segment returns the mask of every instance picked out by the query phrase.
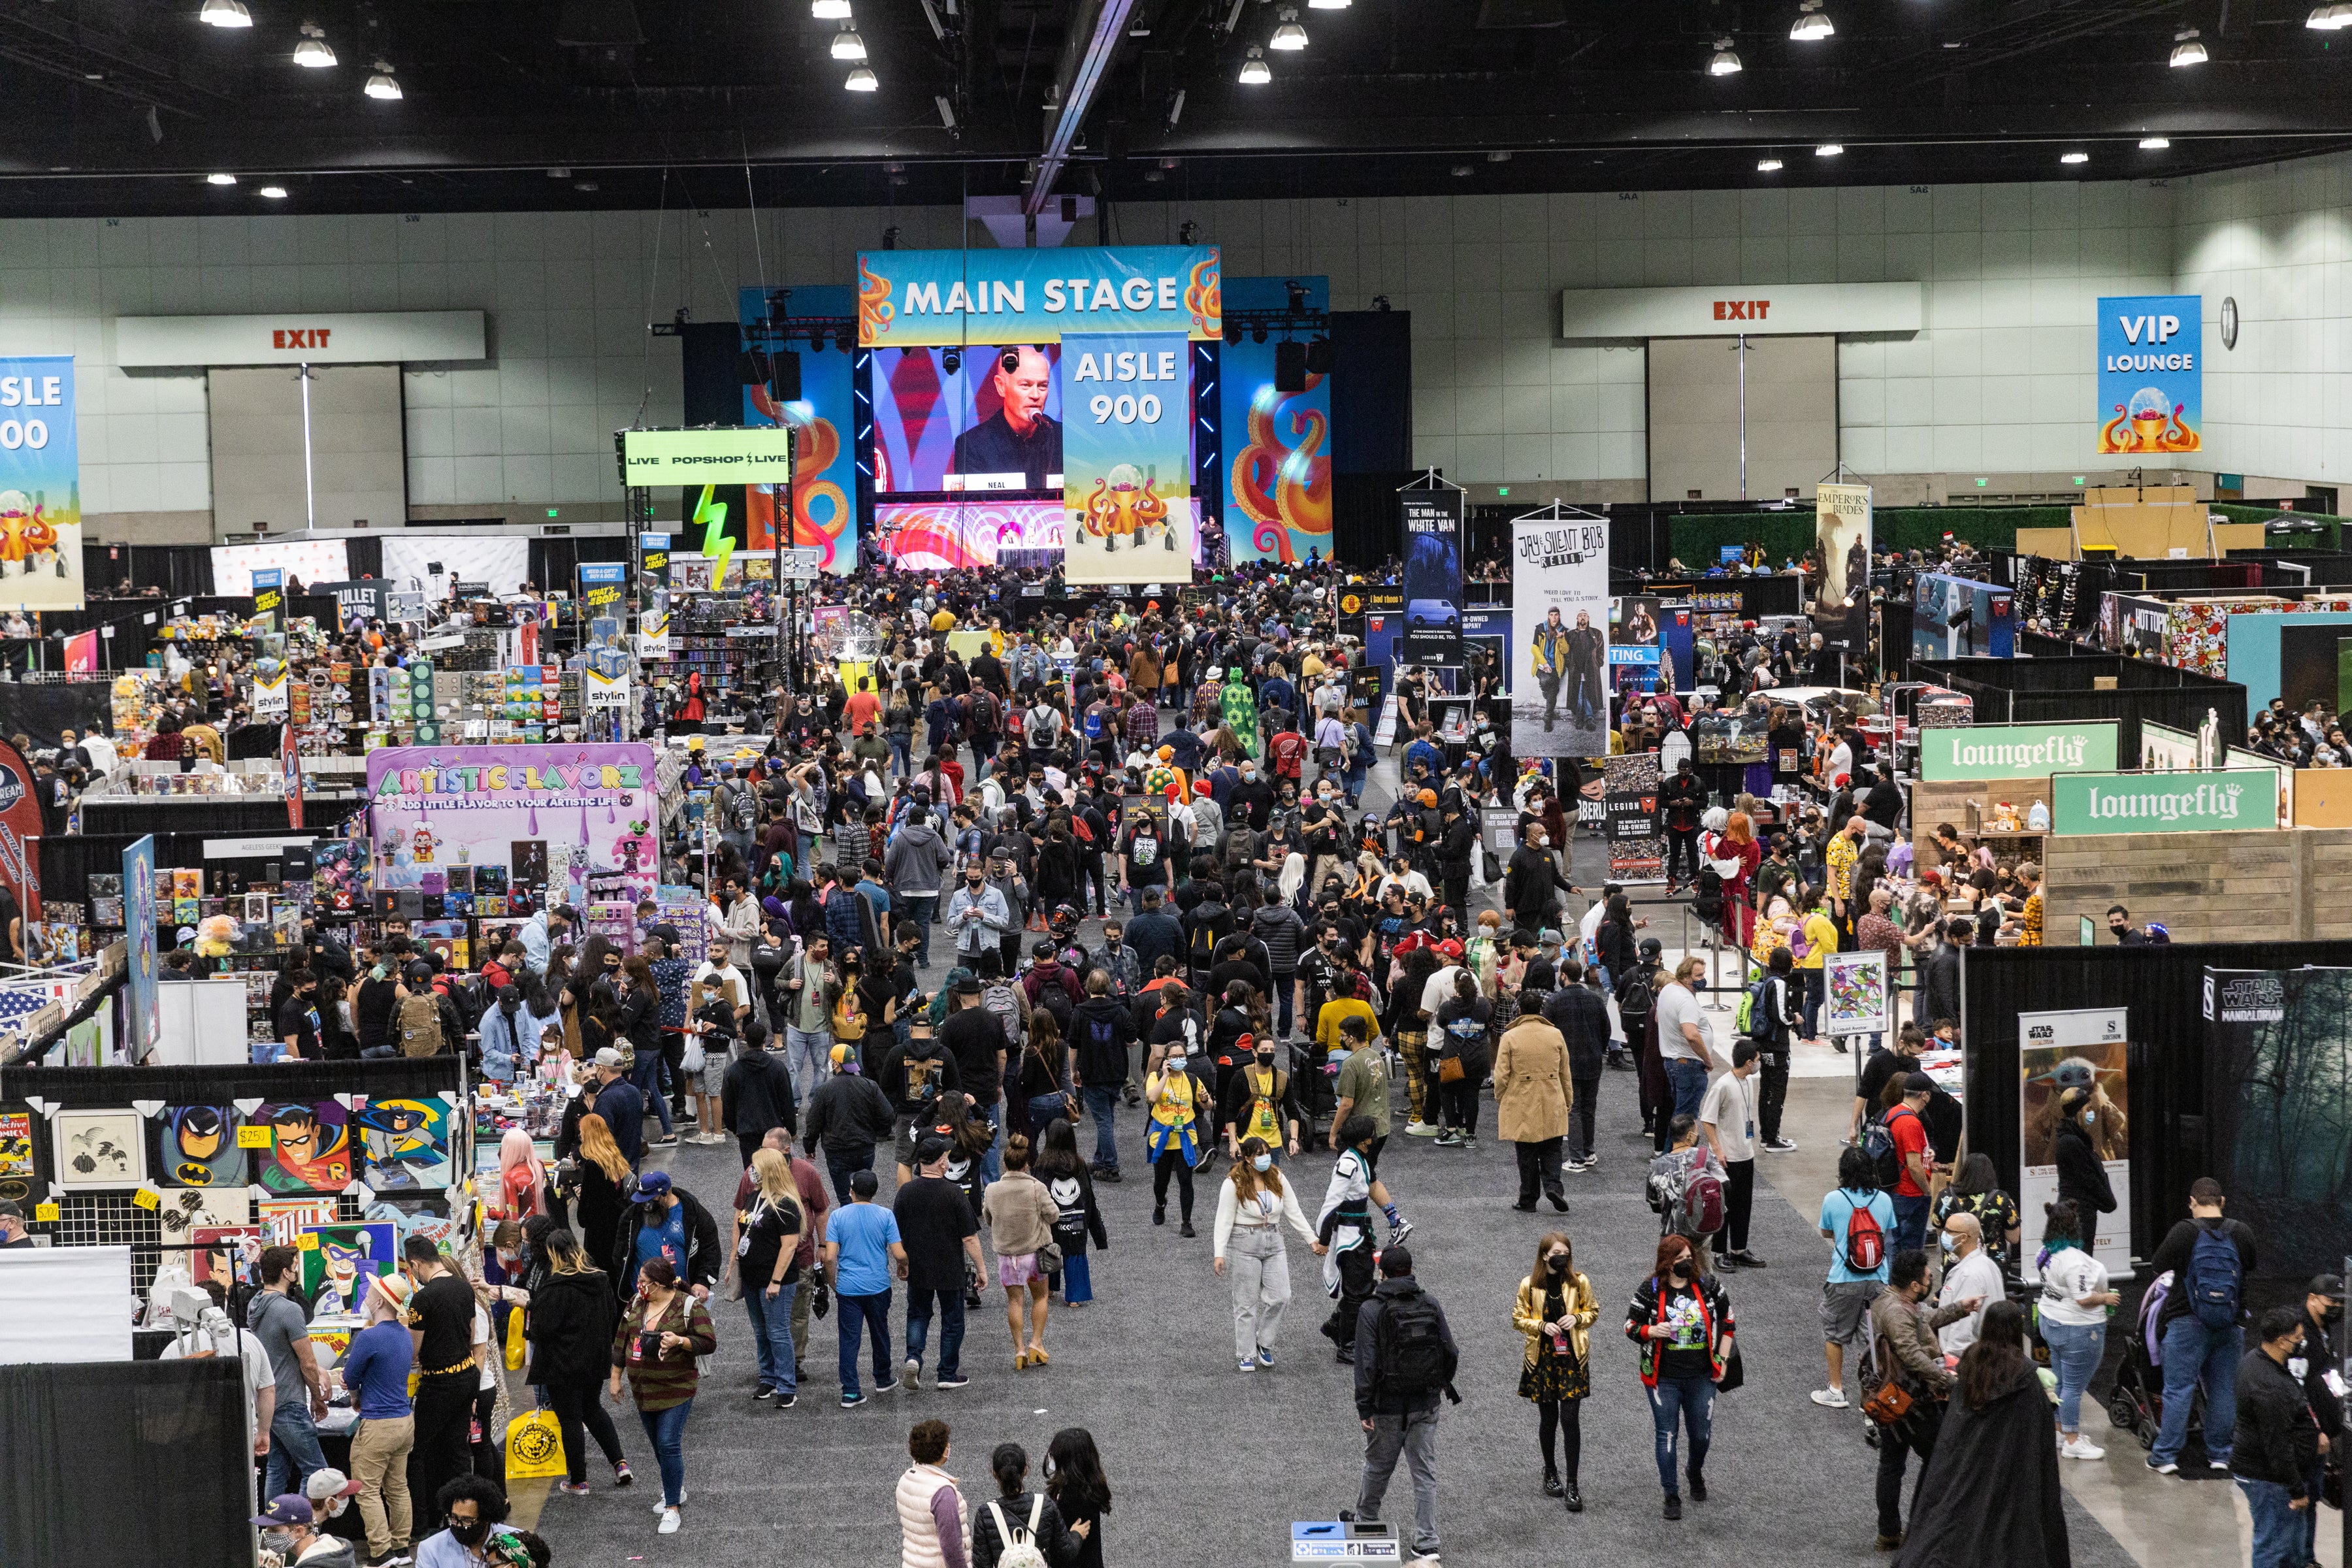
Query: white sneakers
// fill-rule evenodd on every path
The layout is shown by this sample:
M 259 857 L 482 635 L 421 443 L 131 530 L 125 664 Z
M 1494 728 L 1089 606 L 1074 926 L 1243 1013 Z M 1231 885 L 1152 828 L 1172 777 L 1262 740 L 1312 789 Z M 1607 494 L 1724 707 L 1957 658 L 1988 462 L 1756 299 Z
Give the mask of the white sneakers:
M 665 1535 L 677 1533 L 680 1528 L 681 1521 L 679 1511 L 676 1509 L 664 1509 L 656 1532 Z
M 1405 1129 L 1408 1135 L 1417 1137 L 1436 1137 L 1443 1130 L 1440 1125 L 1420 1121 L 1409 1121 Z
M 1849 1403 L 1841 1388 L 1812 1390 L 1810 1395 L 1812 1402 L 1823 1407 L 1841 1410 L 1848 1408 Z
M 2061 1444 L 2060 1452 L 2063 1457 L 2083 1460 L 2097 1460 L 2104 1457 L 2105 1450 L 2079 1434 Z

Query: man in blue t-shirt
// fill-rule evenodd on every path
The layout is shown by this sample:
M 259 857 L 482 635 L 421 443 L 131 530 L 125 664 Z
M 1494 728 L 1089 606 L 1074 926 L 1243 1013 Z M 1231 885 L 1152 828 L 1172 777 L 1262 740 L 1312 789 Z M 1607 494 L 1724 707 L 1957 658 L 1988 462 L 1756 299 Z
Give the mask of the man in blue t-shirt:
M 409 1286 L 403 1276 L 374 1276 L 362 1300 L 368 1326 L 352 1339 L 341 1373 L 362 1423 L 351 1442 L 351 1474 L 362 1487 L 356 1502 L 368 1542 L 367 1561 L 381 1563 L 408 1552 L 415 1520 L 405 1472 L 415 1433 L 407 1381 L 414 1361 L 414 1341 L 404 1320 Z
M 839 1307 L 837 1317 L 838 1352 L 843 1408 L 853 1408 L 867 1401 L 858 1379 L 857 1357 L 861 1328 L 872 1340 L 874 1373 L 880 1387 L 887 1388 L 893 1376 L 888 1320 L 894 1265 L 904 1268 L 906 1254 L 894 1211 L 873 1203 L 879 1184 L 871 1170 L 860 1170 L 850 1175 L 850 1202 L 832 1214 L 825 1234 L 828 1272 L 833 1279 Z
M 1824 1333 L 1828 1385 L 1811 1394 L 1814 1404 L 1843 1410 L 1849 1404 L 1843 1391 L 1844 1348 L 1861 1335 L 1872 1300 L 1887 1287 L 1895 1224 L 1895 1207 L 1889 1195 L 1878 1188 L 1875 1163 L 1859 1146 L 1847 1146 L 1840 1154 L 1838 1188 L 1823 1197 L 1819 1222 L 1820 1234 L 1831 1244 L 1831 1259 L 1819 1312 Z

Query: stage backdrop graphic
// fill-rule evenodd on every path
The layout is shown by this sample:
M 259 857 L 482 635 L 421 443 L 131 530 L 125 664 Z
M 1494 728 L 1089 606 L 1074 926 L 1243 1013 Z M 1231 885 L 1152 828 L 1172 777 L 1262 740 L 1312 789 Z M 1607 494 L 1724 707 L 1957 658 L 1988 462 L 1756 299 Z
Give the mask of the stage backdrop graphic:
M 657 881 L 656 826 L 658 819 L 653 747 L 643 742 L 538 746 L 446 746 L 380 749 L 368 754 L 366 773 L 372 831 L 376 847 L 375 888 L 444 892 L 455 867 L 545 867 L 546 900 L 583 909 L 594 900 L 651 899 Z
M 276 569 L 281 585 L 288 576 L 308 584 L 351 579 L 348 542 L 341 540 L 286 539 L 243 545 L 212 546 L 213 593 L 229 596 L 250 596 L 255 591 L 254 574 Z
M 2118 1206 L 2111 1214 L 2085 1216 L 2095 1226 L 2091 1253 L 2118 1277 L 2130 1273 L 2131 1216 L 2127 1008 L 2107 1008 L 2018 1014 L 2021 1064 L 2021 1179 L 2017 1191 L 2021 1209 L 2026 1215 L 2039 1215 L 2058 1195 L 2055 1137 L 2062 1092 L 2077 1084 L 2093 1089 L 2088 1132 L 2105 1165 Z M 2025 1268 L 2028 1279 L 2034 1278 L 2029 1247 Z
M 856 297 L 859 343 L 866 347 L 1057 342 L 1066 332 L 1178 331 L 1194 339 L 1213 340 L 1222 333 L 1219 251 L 1207 246 L 860 252 Z
M 799 356 L 800 397 L 778 404 L 767 384 L 748 380 L 742 388 L 744 426 L 768 427 L 786 425 L 796 432 L 790 493 L 792 523 L 789 545 L 819 548 L 824 572 L 849 575 L 856 567 L 856 462 L 849 434 L 854 427 L 855 356 L 838 346 L 820 350 L 798 341 L 791 344 Z M 782 318 L 847 319 L 854 311 L 854 290 L 845 285 L 793 286 Z M 746 489 L 746 547 L 754 553 L 773 551 L 778 486 L 751 484 Z M 740 322 L 747 330 L 766 320 L 768 289 L 751 286 L 739 290 Z
M 1066 529 L 1065 579 L 1071 583 L 1141 584 L 1148 581 L 1190 581 L 1193 558 L 1193 510 L 1191 495 L 1191 353 L 1187 339 L 1176 333 L 1066 335 L 1063 342 Z
M 81 608 L 85 603 L 77 432 L 77 396 L 73 358 L 69 355 L 0 359 L 0 608 L 38 611 Z
M 1402 561 L 1402 584 L 1405 600 L 1402 658 L 1405 663 L 1457 666 L 1462 663 L 1463 599 L 1462 551 L 1467 492 L 1440 484 L 1429 487 L 1407 487 L 1399 490 Z
M 2097 300 L 2097 454 L 2194 453 L 2201 449 L 2201 295 L 2103 297 Z
M 1234 563 L 1254 560 L 1302 561 L 1312 552 L 1328 559 L 1332 551 L 1331 384 L 1328 374 L 1307 373 L 1302 391 L 1285 393 L 1276 387 L 1276 357 L 1282 334 L 1271 332 L 1261 343 L 1251 331 L 1223 344 L 1219 352 L 1220 405 L 1216 413 L 1226 461 L 1223 523 Z M 1287 281 L 1304 286 L 1308 310 L 1328 310 L 1328 278 L 1298 279 L 1238 278 L 1226 280 L 1227 296 L 1234 310 L 1283 310 L 1288 306 Z
M 382 540 L 383 574 L 393 590 L 420 588 L 435 605 L 447 597 L 449 581 L 487 583 L 495 596 L 519 593 L 530 574 L 530 540 L 520 537 L 467 537 L 444 535 L 389 536 Z M 339 577 L 349 574 L 341 570 L 325 575 Z
M 1513 586 L 1512 754 L 1521 757 L 1596 757 L 1608 755 L 1609 704 L 1605 674 L 1610 618 L 1608 523 L 1600 518 L 1530 516 L 1514 523 L 1511 579 Z

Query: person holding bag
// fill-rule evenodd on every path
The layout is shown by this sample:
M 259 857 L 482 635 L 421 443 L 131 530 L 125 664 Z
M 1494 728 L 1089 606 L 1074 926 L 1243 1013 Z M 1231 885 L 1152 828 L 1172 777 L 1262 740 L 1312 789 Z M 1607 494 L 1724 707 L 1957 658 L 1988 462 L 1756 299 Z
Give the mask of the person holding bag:
M 617 1325 L 610 1349 L 610 1394 L 618 1401 L 625 1381 L 657 1458 L 663 1491 L 657 1533 L 677 1533 L 685 1493 L 682 1434 L 699 1384 L 698 1357 L 715 1352 L 718 1341 L 705 1303 L 682 1289 L 671 1263 L 657 1257 L 639 1268 L 637 1292 Z
M 787 1155 L 764 1146 L 752 1153 L 751 1169 L 757 1184 L 751 1210 L 741 1216 L 736 1258 L 743 1300 L 753 1331 L 760 1373 L 754 1400 L 773 1399 L 777 1409 L 791 1409 L 796 1402 L 797 1363 L 791 1310 L 798 1293 L 799 1268 L 795 1253 L 806 1223 Z
M 998 1564 L 1035 1562 L 1055 1568 L 1075 1563 L 1091 1526 L 1085 1522 L 1066 1529 L 1055 1500 L 1043 1489 L 1033 1495 L 1025 1489 L 1028 1459 L 1022 1446 L 1010 1442 L 1000 1445 L 992 1455 L 991 1467 L 1000 1489 L 1000 1499 L 973 1506 L 971 1526 L 972 1568 L 998 1568 Z
M 1915 1510 L 1954 1381 L 1934 1331 L 1971 1313 L 1981 1300 L 1974 1297 L 1938 1309 L 1932 1316 L 1923 1316 L 1919 1306 L 1928 1293 L 1927 1258 L 1924 1249 L 1909 1248 L 1895 1255 L 1889 1286 L 1872 1300 L 1869 1311 L 1879 1386 L 1864 1404 L 1864 1412 L 1877 1426 L 1877 1549 L 1890 1552 L 1903 1546 L 1901 1489 L 1908 1456 L 1916 1452 L 1921 1465 L 1914 1489 Z
M 1227 1179 L 1221 1186 L 1213 1232 L 1213 1269 L 1220 1278 L 1228 1275 L 1228 1249 L 1234 1255 L 1231 1281 L 1237 1372 L 1246 1373 L 1275 1365 L 1274 1341 L 1291 1291 L 1283 1224 L 1289 1224 L 1318 1257 L 1327 1251 L 1283 1177 L 1264 1138 L 1252 1135 L 1240 1142 Z
M 1032 1016 L 1028 1039 L 1015 1079 L 1016 1094 L 1007 1100 L 1022 1108 L 1034 1144 L 1042 1139 L 1045 1130 L 1056 1119 L 1075 1121 L 1077 1110 L 1071 1089 L 1070 1051 L 1063 1040 L 1053 1013 L 1040 1006 Z
M 1018 1132 L 1007 1140 L 1003 1154 L 1004 1175 L 985 1189 L 979 1215 L 989 1226 L 1002 1287 L 1007 1291 L 1007 1321 L 1015 1342 L 1015 1371 L 1050 1363 L 1043 1342 L 1048 1313 L 1047 1272 L 1057 1271 L 1063 1259 L 1053 1236 L 1061 1210 L 1049 1192 L 1029 1171 L 1031 1142 Z M 1027 1325 L 1034 1310 L 1034 1331 Z
M 1635 1292 L 1625 1327 L 1627 1336 L 1640 1346 L 1640 1375 L 1649 1393 L 1656 1437 L 1656 1462 L 1664 1496 L 1664 1517 L 1672 1521 L 1682 1518 L 1682 1489 L 1677 1475 L 1677 1423 L 1689 1436 L 1688 1482 L 1693 1501 L 1707 1500 L 1703 1467 L 1710 1447 L 1712 1399 L 1732 1369 L 1736 1326 L 1726 1293 L 1717 1279 L 1702 1272 L 1700 1258 L 1687 1237 L 1670 1231 L 1659 1240 L 1653 1273 Z
M 1588 1277 L 1574 1268 L 1570 1239 L 1558 1231 L 1545 1235 L 1538 1245 L 1535 1267 L 1517 1289 L 1512 1321 L 1527 1340 L 1518 1393 L 1538 1406 L 1546 1496 L 1564 1498 L 1567 1512 L 1583 1511 L 1579 1479 L 1580 1458 L 1580 1405 L 1590 1393 L 1590 1328 L 1600 1314 L 1599 1301 Z M 1555 1462 L 1555 1443 L 1564 1450 L 1561 1462 Z

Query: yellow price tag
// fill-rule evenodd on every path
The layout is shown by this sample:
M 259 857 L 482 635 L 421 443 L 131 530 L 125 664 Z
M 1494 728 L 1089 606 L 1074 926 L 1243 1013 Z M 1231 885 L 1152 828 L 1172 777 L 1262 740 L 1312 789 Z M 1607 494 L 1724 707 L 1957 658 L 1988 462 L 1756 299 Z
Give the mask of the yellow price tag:
M 236 1148 L 267 1150 L 274 1147 L 274 1127 L 268 1124 L 241 1126 L 237 1129 Z
M 152 1211 L 160 1208 L 160 1194 L 152 1190 L 142 1189 L 132 1194 L 131 1201 L 135 1206 Z
M 319 1238 L 315 1233 L 304 1232 L 297 1236 L 297 1249 L 300 1251 L 310 1251 L 317 1250 L 319 1247 Z
M 44 1202 L 36 1205 L 35 1216 L 37 1223 L 58 1223 L 61 1218 L 61 1207 L 57 1202 Z

